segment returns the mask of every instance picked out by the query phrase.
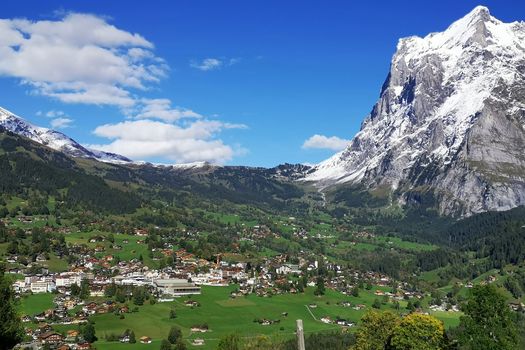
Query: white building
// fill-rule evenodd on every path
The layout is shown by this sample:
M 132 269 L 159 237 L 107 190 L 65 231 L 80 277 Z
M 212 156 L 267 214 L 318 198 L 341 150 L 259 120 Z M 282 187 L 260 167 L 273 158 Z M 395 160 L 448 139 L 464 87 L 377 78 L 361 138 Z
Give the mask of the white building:
M 190 283 L 183 279 L 159 279 L 154 281 L 154 285 L 158 294 L 161 295 L 177 296 L 190 295 L 201 294 L 201 288 L 193 283 Z
M 51 292 L 57 288 L 53 282 L 39 281 L 34 281 L 36 282 L 31 282 L 30 289 L 32 293 L 44 293 Z
M 56 277 L 55 280 L 56 287 L 69 287 L 74 284 L 80 286 L 82 280 L 82 276 L 80 274 L 64 273 L 59 276 Z

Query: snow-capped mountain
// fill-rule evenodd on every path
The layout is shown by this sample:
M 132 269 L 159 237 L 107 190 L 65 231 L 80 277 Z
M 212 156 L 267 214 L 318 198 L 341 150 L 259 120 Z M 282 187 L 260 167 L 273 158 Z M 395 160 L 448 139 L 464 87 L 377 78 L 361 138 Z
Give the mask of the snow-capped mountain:
M 73 157 L 90 158 L 109 163 L 130 163 L 131 160 L 121 155 L 95 150 L 84 147 L 64 134 L 60 132 L 42 127 L 38 127 L 31 124 L 7 110 L 0 107 L 0 125 L 7 130 L 19 135 L 23 136 L 48 147 L 66 154 Z
M 504 23 L 491 16 L 487 7 L 478 6 L 443 32 L 432 33 L 423 38 L 415 36 L 401 39 L 392 60 L 390 71 L 380 93 L 380 98 L 362 124 L 361 129 L 346 149 L 318 165 L 304 179 L 315 182 L 322 188 L 343 183 L 363 185 L 368 188 L 386 185 L 401 195 L 400 201 L 410 200 L 406 193 L 414 190 L 431 191 L 439 201 L 440 211 L 445 214 L 452 213 L 468 214 L 490 210 L 505 210 L 525 203 L 525 22 Z

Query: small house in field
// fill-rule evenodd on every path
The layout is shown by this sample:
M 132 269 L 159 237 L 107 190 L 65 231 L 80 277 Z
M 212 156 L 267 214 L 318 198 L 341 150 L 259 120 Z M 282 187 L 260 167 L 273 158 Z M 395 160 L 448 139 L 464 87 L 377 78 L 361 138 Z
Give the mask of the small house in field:
M 332 322 L 331 318 L 328 316 L 321 318 L 320 321 L 327 324 L 331 324 Z
M 197 346 L 201 346 L 205 344 L 204 339 L 197 338 L 192 341 L 192 345 Z
M 143 336 L 141 337 L 140 338 L 140 342 L 144 344 L 149 344 L 153 341 L 152 340 L 150 337 L 146 336 Z
M 206 324 L 202 324 L 204 325 L 193 325 L 191 328 L 191 332 L 199 332 L 204 333 L 209 331 L 208 325 Z

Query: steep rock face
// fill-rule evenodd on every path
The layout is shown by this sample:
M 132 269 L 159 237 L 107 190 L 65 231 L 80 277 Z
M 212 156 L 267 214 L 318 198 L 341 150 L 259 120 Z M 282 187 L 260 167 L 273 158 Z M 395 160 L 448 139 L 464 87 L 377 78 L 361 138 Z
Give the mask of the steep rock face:
M 390 72 L 382 88 L 380 98 L 362 124 L 361 130 L 346 149 L 318 165 L 304 179 L 314 181 L 322 188 L 342 183 L 358 184 L 371 188 L 387 185 L 399 194 L 400 201 L 407 201 L 406 193 L 415 189 L 432 191 L 438 200 L 441 213 L 467 215 L 488 210 L 505 210 L 525 203 L 525 22 L 504 23 L 491 16 L 487 8 L 477 7 L 442 33 L 433 33 L 423 38 L 411 37 L 400 40 L 391 64 Z

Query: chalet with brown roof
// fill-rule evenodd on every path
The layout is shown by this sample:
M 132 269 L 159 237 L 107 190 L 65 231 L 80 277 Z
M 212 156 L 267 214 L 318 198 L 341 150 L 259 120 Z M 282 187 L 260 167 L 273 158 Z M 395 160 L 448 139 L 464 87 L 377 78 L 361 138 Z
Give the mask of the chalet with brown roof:
M 146 236 L 148 235 L 148 231 L 144 229 L 135 229 L 135 235 L 140 236 Z
M 70 338 L 74 338 L 78 336 L 79 335 L 79 331 L 74 329 L 70 330 L 68 330 L 67 333 L 67 337 Z
M 64 338 L 61 334 L 58 333 L 53 331 L 48 331 L 50 332 L 46 332 L 39 335 L 38 338 L 42 343 L 42 344 L 46 344 L 55 345 L 60 343 L 63 342 Z
M 79 343 L 76 345 L 76 349 L 79 350 L 90 350 L 91 348 L 91 344 L 87 342 L 83 342 L 85 343 Z
M 146 336 L 143 336 L 141 337 L 140 338 L 140 342 L 144 344 L 149 344 L 153 341 L 152 340 L 150 337 Z

